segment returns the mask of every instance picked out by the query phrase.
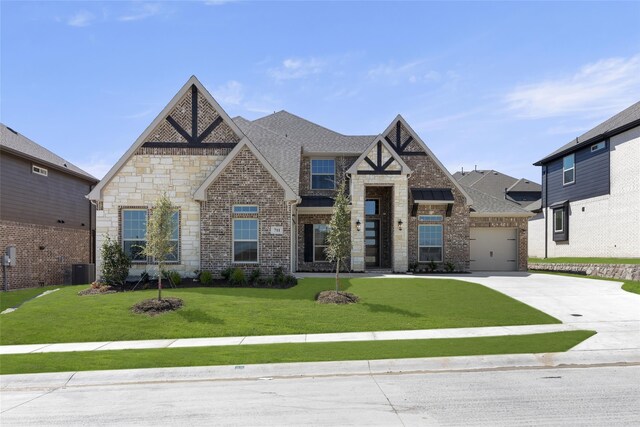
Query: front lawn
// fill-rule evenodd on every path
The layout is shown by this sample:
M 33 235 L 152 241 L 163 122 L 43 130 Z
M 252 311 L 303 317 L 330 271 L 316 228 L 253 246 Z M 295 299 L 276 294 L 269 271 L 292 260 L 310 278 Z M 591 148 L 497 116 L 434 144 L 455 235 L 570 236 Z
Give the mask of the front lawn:
M 0 311 L 4 311 L 5 309 L 15 307 L 44 292 L 53 289 L 57 288 L 62 286 L 47 286 L 45 287 L 41 287 L 25 289 L 15 290 L 4 292 L 5 291 L 0 292 Z
M 134 303 L 158 294 L 153 290 L 80 297 L 76 293 L 87 286 L 69 286 L 45 297 L 30 301 L 14 312 L 0 317 L 2 332 L 0 339 L 1 345 L 16 344 L 156 339 L 177 338 L 288 334 L 473 327 L 560 323 L 557 319 L 498 292 L 474 283 L 445 279 L 401 278 L 357 278 L 344 281 L 344 289 L 361 297 L 359 303 L 346 306 L 318 304 L 314 301 L 316 293 L 334 287 L 332 278 L 305 278 L 297 286 L 287 289 L 225 288 L 203 288 L 169 289 L 163 291 L 164 296 L 178 297 L 184 300 L 184 306 L 177 311 L 154 317 L 134 314 L 129 310 Z
M 594 257 L 590 258 L 582 257 L 559 257 L 555 258 L 529 258 L 528 263 L 556 263 L 579 264 L 640 264 L 640 258 L 600 258 Z
M 0 356 L 0 374 L 77 371 L 93 370 L 220 365 L 242 365 L 247 364 L 349 360 L 361 360 L 501 354 L 562 352 L 571 348 L 593 335 L 594 331 L 571 331 L 565 332 L 525 335 L 472 338 L 386 341 L 256 345 L 138 350 L 105 351 L 11 355 Z

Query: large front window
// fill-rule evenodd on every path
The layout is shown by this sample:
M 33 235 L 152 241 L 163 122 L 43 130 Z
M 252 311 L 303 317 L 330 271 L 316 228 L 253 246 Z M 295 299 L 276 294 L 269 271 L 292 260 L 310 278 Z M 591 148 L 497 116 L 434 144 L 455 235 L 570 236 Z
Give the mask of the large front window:
M 335 160 L 331 159 L 311 159 L 311 189 L 335 189 Z
M 324 224 L 314 224 L 314 262 L 327 262 L 327 256 L 325 251 L 328 246 L 328 241 L 327 239 L 329 230 L 329 226 Z
M 147 209 L 122 209 L 122 246 L 125 253 L 130 257 L 133 262 L 142 263 L 147 262 L 147 258 L 142 252 L 147 242 L 146 238 L 148 213 Z M 172 246 L 172 251 L 164 260 L 168 262 L 179 262 L 179 211 L 175 211 L 172 216 L 172 232 L 170 237 L 170 241 Z
M 553 211 L 553 221 L 554 233 L 562 233 L 564 230 L 564 209 L 557 209 Z
M 258 219 L 233 219 L 233 262 L 239 262 L 258 263 Z
M 563 158 L 563 185 L 571 184 L 575 182 L 575 155 L 571 154 Z
M 441 262 L 443 258 L 443 228 L 442 224 L 422 224 L 418 226 L 418 236 L 419 262 L 428 262 L 430 261 Z

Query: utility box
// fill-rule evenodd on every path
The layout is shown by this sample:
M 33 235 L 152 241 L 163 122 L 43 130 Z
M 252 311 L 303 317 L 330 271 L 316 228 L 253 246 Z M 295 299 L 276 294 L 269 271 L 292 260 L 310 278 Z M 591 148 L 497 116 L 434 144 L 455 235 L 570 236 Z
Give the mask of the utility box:
M 5 255 L 2 260 L 2 265 L 8 267 L 12 267 L 16 266 L 16 247 L 12 245 L 11 246 L 7 246 L 6 249 Z
M 89 284 L 95 281 L 95 264 L 72 264 L 72 285 L 85 284 Z

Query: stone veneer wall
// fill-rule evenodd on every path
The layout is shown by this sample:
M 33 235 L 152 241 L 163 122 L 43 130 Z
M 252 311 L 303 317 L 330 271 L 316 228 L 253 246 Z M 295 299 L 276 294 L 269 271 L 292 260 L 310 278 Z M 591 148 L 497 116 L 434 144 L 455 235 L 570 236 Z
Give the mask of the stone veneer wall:
M 473 227 L 492 227 L 513 228 L 517 228 L 517 242 L 518 258 L 517 271 L 526 271 L 528 267 L 528 217 L 476 217 L 472 216 L 470 226 Z
M 207 202 L 202 202 L 201 213 L 201 269 L 219 274 L 226 267 L 238 267 L 248 273 L 257 268 L 264 274 L 272 274 L 275 267 L 283 267 L 287 273 L 291 268 L 291 205 L 284 200 L 284 190 L 246 146 L 238 153 L 206 191 Z M 233 263 L 233 259 L 232 218 L 258 218 L 258 263 Z M 232 214 L 232 207 L 236 204 L 258 205 L 259 214 Z M 278 235 L 271 234 L 271 226 L 283 226 L 283 234 Z
M 445 173 L 429 156 L 402 156 L 403 160 L 412 171 L 408 184 L 408 188 L 451 188 L 454 198 L 451 216 L 444 218 L 443 236 L 444 240 L 444 262 L 452 262 L 459 268 L 465 271 L 469 269 L 470 250 L 469 241 L 470 235 L 469 226 L 470 222 L 469 215 L 469 207 L 464 196 Z M 413 200 L 410 193 L 407 207 L 409 215 L 408 223 L 409 263 L 418 262 L 418 217 L 411 215 Z M 445 205 L 420 205 L 418 215 L 431 213 L 444 215 Z M 412 142 L 407 149 L 411 151 L 424 151 L 416 142 Z
M 0 225 L 0 247 L 4 249 L 8 245 L 16 245 L 16 265 L 7 269 L 9 290 L 49 285 L 70 284 L 72 264 L 84 264 L 90 262 L 90 231 L 86 230 L 30 224 L 1 220 Z
M 195 190 L 225 157 L 226 152 L 215 155 L 151 154 L 147 151 L 141 151 L 132 157 L 103 189 L 102 209 L 96 211 L 96 241 L 97 255 L 96 276 L 100 276 L 100 249 L 106 233 L 120 240 L 121 233 L 119 227 L 119 212 L 123 207 L 138 206 L 151 207 L 162 193 L 166 192 L 172 203 L 180 208 L 181 215 L 180 232 L 180 264 L 171 264 L 171 269 L 179 272 L 184 276 L 192 276 L 194 271 L 200 269 L 200 204 L 191 197 Z M 146 270 L 155 273 L 155 266 L 144 264 L 134 264 L 130 274 L 140 274 Z
M 310 178 L 311 180 L 310 170 L 311 158 L 326 158 L 321 156 L 310 157 L 304 156 L 301 158 L 300 173 L 299 194 L 302 196 L 323 196 L 334 197 L 335 193 L 335 190 L 312 190 L 310 187 Z M 341 178 L 344 178 L 346 172 L 349 168 L 357 159 L 357 157 L 349 156 L 339 156 L 335 158 L 336 171 L 335 175 L 336 183 L 336 187 L 339 183 Z
M 304 262 L 304 252 L 305 248 L 304 243 L 304 228 L 305 224 L 329 224 L 331 218 L 331 214 L 318 214 L 308 215 L 298 214 L 298 231 L 297 235 L 298 243 L 298 271 L 315 272 L 327 272 L 334 271 L 334 264 L 327 262 Z M 350 266 L 349 260 L 348 259 L 345 265 Z
M 529 270 L 548 271 L 583 274 L 591 276 L 625 280 L 631 280 L 640 281 L 640 265 L 634 264 L 581 264 L 559 263 L 528 263 Z

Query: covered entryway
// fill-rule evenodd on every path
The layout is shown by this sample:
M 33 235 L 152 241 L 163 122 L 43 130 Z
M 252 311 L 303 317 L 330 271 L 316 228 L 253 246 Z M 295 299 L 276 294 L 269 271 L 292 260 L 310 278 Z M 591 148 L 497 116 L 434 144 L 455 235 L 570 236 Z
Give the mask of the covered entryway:
M 517 228 L 488 227 L 470 227 L 470 269 L 473 271 L 513 271 L 517 270 Z

